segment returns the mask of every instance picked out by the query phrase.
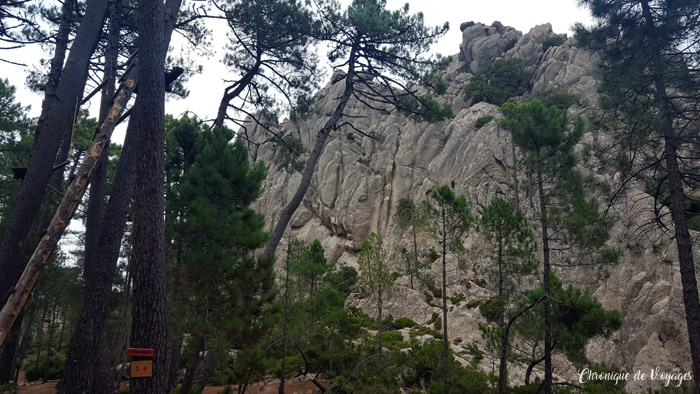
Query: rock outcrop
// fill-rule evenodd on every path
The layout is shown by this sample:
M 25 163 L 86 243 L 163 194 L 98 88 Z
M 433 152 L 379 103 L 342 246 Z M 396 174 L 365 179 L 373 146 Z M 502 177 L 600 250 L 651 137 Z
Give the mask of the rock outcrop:
M 545 50 L 544 43 L 556 35 L 549 24 L 535 27 L 525 34 L 496 22 L 490 26 L 469 22 L 461 25 L 463 41 L 455 58 L 442 76 L 449 84 L 447 93 L 439 99 L 451 103 L 456 112 L 453 119 L 434 124 L 418 123 L 395 111 L 387 115 L 371 110 L 360 103 L 351 101 L 346 108 L 355 128 L 343 127 L 333 132 L 318 163 L 310 189 L 291 223 L 294 236 L 307 240 L 320 239 L 330 260 L 354 265 L 362 242 L 372 232 L 379 233 L 391 249 L 397 246 L 402 238 L 392 220 L 399 199 L 406 196 L 421 202 L 438 186 L 448 184 L 458 193 L 466 196 L 472 210 L 478 212 L 495 197 L 514 198 L 512 153 L 509 133 L 493 121 L 477 129 L 476 120 L 485 116 L 498 116 L 497 107 L 484 102 L 469 106 L 463 92 L 471 75 L 487 62 L 497 58 L 520 57 L 533 76 L 530 85 L 532 92 L 560 89 L 580 94 L 589 106 L 596 102 L 597 76 L 595 55 L 577 48 L 571 38 Z M 607 278 L 596 279 L 586 268 L 556 269 L 564 281 L 573 281 L 588 288 L 606 307 L 620 310 L 624 320 L 622 329 L 609 338 L 593 340 L 586 351 L 592 362 L 614 363 L 629 372 L 647 372 L 656 367 L 669 372 L 687 371 L 690 365 L 678 267 L 674 246 L 647 239 L 630 246 L 629 240 L 639 236 L 631 233 L 649 217 L 638 213 L 639 208 L 649 208 L 652 202 L 640 192 L 630 198 L 636 203 L 612 207 L 622 216 L 613 236 L 613 242 L 627 250 L 623 262 L 611 269 Z M 305 147 L 312 147 L 318 131 L 333 108 L 343 86 L 331 82 L 318 93 L 311 113 L 295 122 L 287 121 L 277 126 L 282 134 L 298 137 Z M 267 228 L 272 228 L 277 217 L 298 186 L 301 174 L 289 174 L 270 165 L 264 193 L 254 207 L 268 218 Z M 438 308 L 427 302 L 422 288 L 410 289 L 406 277 L 397 279 L 403 290 L 401 301 L 389 301 L 384 312 L 395 317 L 405 316 L 424 323 Z M 454 306 L 449 314 L 449 328 L 454 338 L 460 337 L 464 346 L 473 343 L 483 344 L 476 323 L 485 321 L 477 309 L 464 303 Z M 452 275 L 447 294 L 464 293 L 467 301 L 489 297 L 489 291 L 471 282 L 474 273 L 458 271 L 451 260 Z M 260 127 L 251 124 L 247 131 L 253 142 L 253 156 L 271 162 L 276 148 Z M 576 379 L 576 371 L 572 365 L 561 362 L 556 371 L 565 379 Z M 629 382 L 628 390 L 640 391 L 662 386 L 662 382 Z M 525 206 L 528 200 L 525 174 L 520 173 L 520 199 Z M 351 298 L 352 302 L 370 311 L 372 300 Z M 522 379 L 521 373 L 511 373 L 511 379 Z M 571 110 L 586 115 L 582 106 Z M 599 174 L 610 179 L 614 174 Z

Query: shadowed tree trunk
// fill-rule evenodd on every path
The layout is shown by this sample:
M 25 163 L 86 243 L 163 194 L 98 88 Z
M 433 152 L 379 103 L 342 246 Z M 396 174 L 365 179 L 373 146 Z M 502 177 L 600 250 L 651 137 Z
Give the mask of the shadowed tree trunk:
M 64 130 L 71 128 L 76 102 L 82 94 L 82 88 L 86 78 L 90 58 L 98 41 L 108 0 L 90 0 L 72 46 L 56 90 L 55 99 L 49 98 L 42 111 L 43 122 L 37 127 L 34 146 L 16 205 L 0 249 L 0 294 L 4 297 L 16 283 L 24 268 L 25 262 L 23 253 L 32 224 L 38 215 L 45 188 L 50 177 L 56 155 L 63 139 Z
M 296 192 L 288 204 L 281 213 L 279 220 L 275 227 L 270 239 L 263 252 L 263 258 L 272 258 L 290 220 L 298 207 L 301 203 L 306 192 L 311 182 L 316 165 L 323 151 L 327 139 L 331 132 L 335 129 L 343 114 L 346 106 L 352 94 L 354 87 L 355 72 L 354 68 L 356 60 L 355 55 L 356 48 L 354 46 L 350 51 L 348 63 L 349 67 L 348 72 L 345 77 L 345 87 L 343 93 L 338 99 L 338 103 L 333 113 L 319 133 L 313 149 L 310 154 L 303 172 L 301 181 Z
M 55 100 L 56 90 L 58 83 L 60 79 L 70 34 L 70 24 L 74 10 L 75 2 L 67 1 L 63 4 L 61 17 L 56 36 L 56 43 L 47 81 L 45 88 L 45 96 L 42 106 L 42 112 L 40 121 L 42 124 L 48 113 L 48 105 Z M 17 345 L 17 340 L 22 319 L 20 317 L 20 323 L 13 325 L 9 340 L 6 346 L 0 347 L 0 384 L 7 383 L 14 375 L 14 364 Z M 8 283 L 7 284 L 0 278 L 0 300 L 4 301 L 5 295 L 9 289 L 14 283 L 10 283 L 12 278 L 16 282 L 18 275 L 13 278 L 8 277 Z M 22 254 L 21 259 L 25 259 L 25 249 L 20 247 L 14 251 L 17 253 Z M 35 134 L 35 145 L 38 140 L 38 134 L 42 127 L 37 127 Z M 25 230 L 21 228 L 17 229 L 19 231 L 25 231 L 25 238 L 28 236 L 28 232 L 31 227 L 31 223 L 29 223 L 29 229 Z M 0 261 L 0 272 L 5 273 L 4 266 Z M 9 260 L 7 264 L 12 264 Z M 16 264 L 22 264 L 15 261 Z M 19 272 L 21 275 L 21 268 Z
M 163 4 L 160 0 L 141 0 L 139 4 L 139 91 L 136 102 L 143 116 L 138 116 L 139 148 L 139 159 L 136 165 L 136 184 L 134 193 L 133 254 L 133 295 L 131 336 L 130 347 L 155 349 L 151 377 L 130 378 L 130 393 L 135 394 L 166 394 L 168 375 L 168 321 L 165 295 L 164 214 L 164 98 L 165 93 L 164 76 L 164 57 Z
M 136 129 L 141 115 L 140 107 L 135 104 L 129 123 L 122 152 L 106 209 L 102 218 L 102 206 L 103 192 L 94 193 L 96 185 L 102 184 L 101 189 L 104 190 L 104 173 L 98 175 L 98 179 L 93 181 L 88 209 L 88 219 L 95 215 L 86 229 L 86 253 L 84 279 L 85 283 L 80 314 L 72 337 L 61 386 L 60 393 L 109 393 L 113 392 L 110 348 L 107 341 L 106 326 L 107 310 L 120 250 L 136 178 L 135 171 L 135 164 L 138 158 L 138 134 Z M 168 12 L 165 16 L 164 26 L 166 39 L 170 39 L 181 0 L 170 0 L 166 5 Z M 103 164 L 103 170 L 106 174 L 107 153 L 103 153 L 100 159 Z

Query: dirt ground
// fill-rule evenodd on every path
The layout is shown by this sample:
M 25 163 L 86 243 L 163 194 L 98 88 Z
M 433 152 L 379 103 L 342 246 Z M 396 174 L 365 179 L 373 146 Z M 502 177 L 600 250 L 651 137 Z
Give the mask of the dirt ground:
M 285 385 L 285 394 L 312 394 L 321 393 L 311 381 L 306 381 L 302 382 L 287 382 Z M 275 382 L 276 383 L 270 383 L 263 385 L 265 383 L 259 383 L 251 385 L 246 391 L 247 394 L 278 394 L 279 383 Z M 206 387 L 203 392 L 203 394 L 217 394 L 226 387 L 224 386 L 214 386 L 212 387 Z
M 50 381 L 46 383 L 36 382 L 23 382 L 20 378 L 20 384 L 17 394 L 53 394 L 56 392 L 55 387 L 58 381 Z M 285 386 L 285 394 L 315 394 L 321 392 L 309 381 L 303 382 L 288 382 Z M 269 383 L 265 385 L 264 383 L 256 383 L 249 387 L 246 393 L 251 394 L 276 394 L 278 391 L 278 383 Z M 224 386 L 211 386 L 204 389 L 203 394 L 217 394 L 226 387 Z

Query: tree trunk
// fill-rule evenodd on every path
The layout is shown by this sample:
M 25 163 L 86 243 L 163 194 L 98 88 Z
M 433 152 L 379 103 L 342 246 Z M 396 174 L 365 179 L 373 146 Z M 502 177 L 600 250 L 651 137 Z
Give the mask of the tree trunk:
M 71 123 L 73 112 L 67 109 L 72 108 L 87 75 L 87 69 L 90 56 L 97 41 L 107 0 L 94 0 L 89 2 L 86 12 L 91 12 L 92 16 L 84 18 L 85 27 L 81 26 L 75 38 L 69 59 L 65 67 L 68 83 L 63 83 L 57 93 L 70 33 L 70 25 L 75 2 L 64 2 L 61 19 L 56 37 L 56 44 L 38 126 L 35 132 L 34 148 L 29 161 L 24 181 L 0 248 L 0 297 L 4 302 L 6 296 L 20 277 L 24 268 L 25 251 L 32 226 L 39 213 L 45 187 L 48 182 L 62 135 Z M 0 385 L 14 372 L 10 368 L 15 357 L 16 342 L 9 344 L 7 349 L 0 348 Z M 48 125 L 56 131 L 40 133 L 48 120 Z
M 378 306 L 378 340 L 379 344 L 378 353 L 381 359 L 383 352 L 383 333 L 382 314 L 383 310 L 382 299 L 382 292 L 381 289 L 378 293 L 377 308 Z
M 444 375 L 444 393 L 449 394 L 449 347 L 447 323 L 447 307 L 446 284 L 446 272 L 447 236 L 446 230 L 447 228 L 446 222 L 447 218 L 446 213 L 445 201 L 443 201 L 441 209 L 443 237 L 442 238 L 442 296 L 443 326 L 444 358 L 445 377 Z
M 42 112 L 39 119 L 39 124 L 35 133 L 35 142 L 38 137 L 46 118 L 49 108 L 56 100 L 56 90 L 61 78 L 65 57 L 67 51 L 70 38 L 71 24 L 75 10 L 75 2 L 63 2 L 61 17 L 55 40 L 54 55 L 51 62 L 46 85 L 44 87 L 45 96 L 42 105 Z
M 517 161 L 516 148 L 515 144 L 514 139 L 511 134 L 511 145 L 513 165 L 513 174 L 515 198 L 514 203 L 515 210 L 518 211 L 520 208 L 519 187 L 518 178 L 518 172 Z
M 108 145 L 99 157 L 90 184 L 90 190 L 87 208 L 85 239 L 84 287 L 80 313 L 71 341 L 58 393 L 84 393 L 109 394 L 112 388 L 110 381 L 110 356 L 106 341 L 106 306 L 109 297 L 99 290 L 107 286 L 111 288 L 114 276 L 113 264 L 98 254 L 102 226 L 105 186 L 109 154 Z M 115 91 L 117 74 L 117 64 L 119 52 L 119 32 L 121 24 L 120 20 L 122 0 L 113 0 L 110 10 L 110 21 L 107 47 L 105 57 L 103 78 L 105 82 L 102 93 L 98 123 L 102 124 L 108 115 L 110 100 Z M 131 162 L 124 156 L 125 167 Z M 121 235 L 115 237 L 120 241 Z
M 544 360 L 544 357 L 541 358 L 536 360 L 532 360 L 529 364 L 526 370 L 525 379 L 524 381 L 525 385 L 529 385 L 532 372 L 535 366 L 537 365 Z
M 0 295 L 5 296 L 12 288 L 20 277 L 25 266 L 23 253 L 32 224 L 38 215 L 45 188 L 49 180 L 57 152 L 61 144 L 64 130 L 69 129 L 72 124 L 76 101 L 81 96 L 91 56 L 98 41 L 107 7 L 108 0 L 90 0 L 73 43 L 59 82 L 56 89 L 55 100 L 49 99 L 42 111 L 43 122 L 37 127 L 34 146 L 16 205 L 0 248 Z
M 282 367 L 278 392 L 278 394 L 284 394 L 284 389 L 286 377 L 287 349 L 288 324 L 289 316 L 288 310 L 289 306 L 289 293 L 288 289 L 289 285 L 289 263 L 291 252 L 291 233 L 290 231 L 287 253 L 285 272 L 285 281 L 284 304 L 284 317 L 283 340 L 283 354 Z
M 413 280 L 414 276 L 418 271 L 419 261 L 418 263 L 417 242 L 417 232 L 415 222 L 412 226 L 413 240 L 414 258 L 412 270 L 410 272 L 410 285 L 411 289 L 414 289 L 414 285 Z
M 0 348 L 0 385 L 8 383 L 14 376 L 16 355 L 19 342 L 19 337 L 23 320 L 21 316 L 19 316 L 13 325 L 5 345 Z
M 13 370 L 14 375 L 12 380 L 16 382 L 18 381 L 19 375 L 23 361 L 26 355 L 26 351 L 31 340 L 32 328 L 34 320 L 39 311 L 34 307 L 29 317 L 29 318 L 24 325 L 24 332 L 20 343 L 17 352 L 17 362 Z M 17 320 L 24 320 L 24 314 Z
M 56 301 L 54 301 L 54 305 L 52 311 L 51 318 L 49 324 L 48 333 L 47 352 L 43 369 L 42 383 L 46 383 L 49 363 L 50 357 L 52 357 L 52 349 L 51 351 L 53 340 L 53 336 L 55 328 L 55 323 L 54 325 L 56 315 L 57 305 Z
M 57 210 L 45 235 L 41 239 L 14 290 L 0 313 L 0 343 L 1 345 L 10 328 L 23 307 L 39 275 L 50 255 L 69 223 L 84 193 L 91 174 L 103 148 L 109 143 L 109 139 L 116 123 L 135 86 L 135 79 L 127 78 L 117 94 L 108 119 L 100 128 L 100 132 L 96 136 L 83 162 L 76 178 L 69 188 Z
M 107 341 L 106 325 L 107 311 L 118 260 L 135 182 L 135 164 L 138 159 L 139 138 L 137 128 L 141 112 L 135 103 L 129 123 L 123 148 L 104 217 L 102 217 L 102 197 L 90 195 L 92 204 L 88 204 L 88 219 L 94 214 L 92 225 L 86 229 L 86 254 L 84 278 L 85 283 L 80 314 L 75 327 L 66 361 L 60 393 L 111 393 L 113 388 L 111 383 L 110 348 Z M 170 0 L 166 5 L 169 11 L 165 16 L 164 33 L 168 41 L 182 0 Z M 103 170 L 106 171 L 107 154 L 103 153 L 100 159 L 104 164 Z M 110 26 L 110 31 L 120 25 L 116 23 Z M 91 190 L 95 190 L 98 183 L 94 182 Z M 116 59 L 105 66 L 115 65 Z M 87 235 L 92 235 L 90 243 L 87 239 Z M 116 1 L 115 8 L 122 2 Z M 105 79 L 110 76 L 105 72 Z M 116 341 L 120 346 L 123 341 Z M 101 182 L 104 186 L 104 177 Z
M 305 194 L 310 184 L 317 163 L 323 151 L 327 139 L 331 132 L 335 129 L 354 90 L 354 83 L 355 73 L 354 69 L 356 58 L 356 49 L 354 46 L 350 52 L 348 63 L 348 72 L 345 77 L 345 87 L 343 92 L 333 113 L 319 133 L 314 148 L 311 152 L 303 172 L 301 181 L 296 192 L 288 204 L 281 213 L 279 220 L 275 227 L 270 239 L 263 252 L 263 258 L 269 258 L 273 257 L 277 247 L 285 231 L 288 224 L 296 210 L 302 201 Z
M 501 232 L 501 227 L 499 223 L 497 238 L 498 242 L 497 259 L 499 272 L 498 283 L 498 296 L 500 305 L 499 318 L 499 325 L 501 329 L 500 348 L 499 378 L 498 389 L 498 394 L 504 394 L 507 387 L 507 360 L 508 338 L 508 331 L 509 327 L 506 327 L 505 320 L 505 309 L 506 303 L 504 291 L 504 271 L 503 267 L 504 263 L 503 250 L 503 235 Z
M 135 175 L 134 165 L 137 158 L 137 135 L 132 124 L 139 111 L 135 110 L 128 127 L 125 141 L 100 234 L 99 252 L 94 255 L 91 263 L 86 258 L 85 271 L 85 283 L 80 311 L 71 339 L 59 393 L 111 393 L 112 389 L 109 378 L 110 368 L 106 331 L 107 310 L 126 221 L 132 195 Z
M 114 375 L 114 391 L 119 391 L 122 375 L 122 370 L 121 365 L 126 362 L 126 353 L 122 350 L 128 347 L 131 320 L 129 315 L 131 294 L 132 272 L 132 263 L 133 259 L 130 256 L 126 271 L 125 285 L 123 293 L 123 299 L 117 333 L 111 346 L 112 354 L 112 364 Z
M 168 375 L 168 320 L 165 288 L 164 189 L 164 103 L 165 91 L 164 78 L 165 44 L 163 26 L 163 3 L 159 0 L 141 0 L 138 7 L 139 15 L 139 93 L 135 101 L 143 115 L 138 117 L 139 147 L 139 159 L 136 166 L 137 179 L 134 194 L 133 253 L 134 257 L 131 347 L 154 349 L 152 377 L 130 377 L 130 394 L 166 394 Z
M 661 116 L 661 124 L 664 140 L 664 152 L 672 205 L 671 213 L 674 226 L 675 239 L 677 247 L 686 319 L 692 364 L 692 374 L 695 384 L 695 393 L 700 394 L 700 299 L 696 274 L 696 270 L 693 259 L 692 240 L 689 232 L 685 208 L 686 202 L 678 156 L 678 137 L 674 129 L 671 111 L 671 103 L 668 96 L 661 55 L 667 49 L 652 40 L 653 44 L 650 49 L 651 65 L 654 81 L 655 100 Z M 651 39 L 655 41 L 658 36 L 648 0 L 641 0 L 643 14 Z
M 222 127 L 226 118 L 227 110 L 231 101 L 240 95 L 243 91 L 252 81 L 257 74 L 262 63 L 259 53 L 255 65 L 238 81 L 226 88 L 218 109 L 217 116 L 213 124 L 213 127 Z
M 552 350 L 551 308 L 550 260 L 547 208 L 544 194 L 542 173 L 538 169 L 537 174 L 537 183 L 540 200 L 542 235 L 543 263 L 543 284 L 546 298 L 544 300 L 544 351 L 545 373 L 544 388 L 545 394 L 551 394 L 553 381 L 552 370 L 552 362 L 551 358 Z M 539 150 L 536 156 L 540 156 Z

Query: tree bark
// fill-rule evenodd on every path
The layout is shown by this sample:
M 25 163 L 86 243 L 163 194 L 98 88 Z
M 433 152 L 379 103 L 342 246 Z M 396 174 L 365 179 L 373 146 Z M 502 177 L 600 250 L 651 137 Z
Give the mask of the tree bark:
M 56 212 L 47 231 L 37 246 L 13 292 L 0 312 L 0 344 L 2 344 L 11 326 L 23 307 L 39 275 L 74 214 L 86 189 L 90 176 L 103 149 L 108 143 L 112 132 L 136 84 L 136 79 L 132 76 L 126 78 L 116 95 L 115 100 L 107 120 L 101 127 L 80 168 L 74 181 L 70 186 Z
M 656 42 L 658 35 L 648 0 L 641 0 L 643 14 L 652 42 L 650 53 L 656 103 L 660 112 L 662 132 L 664 140 L 664 151 L 669 191 L 671 195 L 672 207 L 671 211 L 678 254 L 682 288 L 692 364 L 692 374 L 695 384 L 695 393 L 700 394 L 700 298 L 696 276 L 696 270 L 693 259 L 692 240 L 690 236 L 685 208 L 686 204 L 686 199 L 678 157 L 678 137 L 674 129 L 671 111 L 671 102 L 668 96 L 661 55 L 666 49 Z
M 291 251 L 291 231 L 289 237 L 285 270 L 285 281 L 284 304 L 284 316 L 283 339 L 283 354 L 282 367 L 278 392 L 278 394 L 284 394 L 285 390 L 286 373 L 287 355 L 287 339 L 288 335 L 289 307 L 289 266 Z
M 136 166 L 137 179 L 134 194 L 133 252 L 134 266 L 131 340 L 130 347 L 154 349 L 152 377 L 130 377 L 130 394 L 166 394 L 168 375 L 168 317 L 165 288 L 164 187 L 164 101 L 165 94 L 164 73 L 164 58 L 163 3 L 159 0 L 141 0 L 139 4 L 139 77 L 140 85 L 136 103 L 142 112 L 137 127 L 139 134 L 139 159 Z
M 327 139 L 331 132 L 336 129 L 337 124 L 344 114 L 344 110 L 353 92 L 354 88 L 356 49 L 354 45 L 350 51 L 348 63 L 348 71 L 345 77 L 345 87 L 343 92 L 333 113 L 319 133 L 314 148 L 311 152 L 306 164 L 299 187 L 290 201 L 281 214 L 278 222 L 275 227 L 270 239 L 263 252 L 263 258 L 272 258 L 291 218 L 302 201 L 305 194 L 310 184 L 317 163 L 323 151 Z
M 446 279 L 447 277 L 446 272 L 447 236 L 446 232 L 447 228 L 446 222 L 447 218 L 446 212 L 445 201 L 442 201 L 441 213 L 442 221 L 442 294 L 443 330 L 444 356 L 444 363 L 445 372 L 444 381 L 444 393 L 449 394 L 449 347 L 447 323 L 447 308 L 446 285 Z
M 497 236 L 498 242 L 497 259 L 499 272 L 498 287 L 498 296 L 501 309 L 499 312 L 499 325 L 501 329 L 500 348 L 499 378 L 498 389 L 498 394 L 504 394 L 507 387 L 507 362 L 508 334 L 509 326 L 507 327 L 505 323 L 505 308 L 506 304 L 504 295 L 504 274 L 503 239 L 504 241 L 500 223 L 498 223 L 498 232 Z
M 538 170 L 536 175 L 540 200 L 540 217 L 542 229 L 543 270 L 543 284 L 546 298 L 544 301 L 544 351 L 545 373 L 544 388 L 545 394 L 551 394 L 553 381 L 552 370 L 552 362 L 551 358 L 552 352 L 551 304 L 550 262 L 550 256 L 547 208 L 546 201 L 544 193 L 542 173 Z M 536 156 L 540 156 L 539 150 Z
M 11 328 L 10 334 L 4 346 L 0 347 L 0 385 L 8 383 L 14 376 L 16 356 L 19 343 L 19 337 L 22 325 L 22 316 L 19 316 Z
M 106 325 L 107 311 L 129 209 L 136 179 L 135 164 L 138 159 L 139 138 L 137 129 L 141 115 L 140 107 L 135 104 L 130 119 L 122 152 L 106 209 L 102 218 L 95 220 L 87 230 L 86 236 L 92 234 L 93 242 L 86 241 L 85 282 L 80 313 L 72 337 L 59 393 L 109 393 L 113 391 L 110 360 L 111 356 L 106 333 Z M 168 11 L 165 16 L 164 31 L 167 40 L 170 39 L 181 0 L 169 0 L 166 5 Z M 88 219 L 92 214 L 102 216 L 101 197 L 88 206 Z M 106 153 L 99 160 L 106 162 Z M 92 183 L 93 190 L 97 183 Z M 91 191 L 91 202 L 94 195 Z
M 90 192 L 88 200 L 85 239 L 85 259 L 83 275 L 84 286 L 79 317 L 71 340 L 58 393 L 83 393 L 106 394 L 111 393 L 110 374 L 110 358 L 106 335 L 106 307 L 109 295 L 99 289 L 110 288 L 114 277 L 114 264 L 110 264 L 109 260 L 103 261 L 98 251 L 102 228 L 104 198 L 109 151 L 107 146 L 100 156 L 90 182 Z M 107 47 L 105 57 L 103 78 L 105 82 L 102 92 L 99 120 L 100 125 L 107 118 L 110 100 L 115 91 L 119 50 L 119 37 L 121 8 L 122 0 L 113 0 L 110 12 L 110 22 Z M 124 168 L 134 161 L 124 156 Z M 121 234 L 115 237 L 121 241 Z M 131 193 L 127 193 L 127 198 L 131 198 Z
M 29 179 L 37 183 L 27 183 L 26 191 L 24 182 L 14 211 L 0 249 L 0 299 L 4 301 L 6 296 L 21 274 L 24 267 L 23 263 L 25 258 L 26 246 L 34 221 L 39 214 L 39 210 L 43 196 L 43 191 L 48 181 L 58 146 L 53 150 L 45 150 L 41 153 L 32 153 L 28 167 L 32 167 L 32 176 L 37 173 L 37 166 L 41 167 L 40 176 L 46 176 L 42 183 L 42 179 Z M 75 2 L 68 1 L 63 3 L 61 18 L 56 36 L 56 45 L 50 68 L 49 79 L 45 89 L 45 94 L 38 126 L 35 132 L 34 149 L 37 150 L 39 142 L 47 145 L 46 138 L 39 138 L 47 117 L 56 122 L 56 117 L 51 115 L 50 107 L 60 99 L 56 93 L 62 70 L 69 38 L 71 21 Z M 12 340 L 6 349 L 0 348 L 0 384 L 6 383 L 13 374 L 11 367 L 15 357 L 16 341 Z M 61 122 L 50 125 L 57 126 L 56 131 L 47 134 L 54 139 L 56 144 L 60 144 L 61 134 L 66 128 L 60 128 Z M 91 12 L 100 13 L 98 2 L 107 0 L 92 1 L 88 8 Z M 86 37 L 88 29 L 83 30 L 82 42 L 76 35 L 76 44 L 88 45 Z M 87 75 L 87 62 L 90 56 L 86 56 L 84 62 L 85 71 L 83 81 Z M 69 59 L 71 65 L 76 66 L 75 56 Z M 66 63 L 67 72 L 79 72 L 76 68 L 69 69 Z M 67 94 L 65 84 L 61 94 Z M 19 332 L 13 332 L 13 339 L 18 336 Z M 74 103 L 76 98 L 66 100 Z M 25 179 L 30 176 L 28 168 Z M 93 27 L 93 29 L 99 28 L 101 24 Z M 94 18 L 87 21 L 94 23 Z M 81 76 L 73 75 L 69 78 Z
M 379 344 L 378 353 L 381 359 L 383 352 L 383 331 L 382 318 L 383 306 L 382 293 L 381 288 L 378 293 L 378 299 L 377 303 L 378 309 L 378 340 Z
M 25 266 L 23 253 L 32 224 L 38 215 L 45 188 L 49 180 L 56 155 L 61 144 L 64 130 L 69 129 L 72 123 L 76 101 L 81 95 L 91 56 L 98 41 L 108 0 L 90 0 L 72 46 L 56 90 L 55 100 L 49 99 L 42 111 L 43 122 L 37 127 L 34 146 L 16 205 L 0 249 L 0 295 L 5 296 L 19 279 Z
M 252 81 L 259 71 L 262 62 L 259 53 L 255 65 L 238 81 L 226 88 L 218 109 L 217 116 L 213 125 L 215 127 L 222 127 L 226 118 L 227 109 L 231 101 L 240 95 L 243 91 Z

